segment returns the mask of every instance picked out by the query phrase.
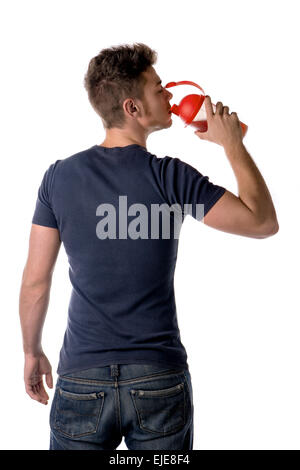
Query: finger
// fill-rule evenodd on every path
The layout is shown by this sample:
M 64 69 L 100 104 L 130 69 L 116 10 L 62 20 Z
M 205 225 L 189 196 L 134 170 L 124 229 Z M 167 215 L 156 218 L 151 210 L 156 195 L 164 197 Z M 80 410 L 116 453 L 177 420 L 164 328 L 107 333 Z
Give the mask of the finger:
M 229 112 L 229 107 L 228 106 L 224 106 L 223 110 L 223 114 L 227 114 L 228 116 Z
M 215 114 L 217 114 L 222 115 L 223 113 L 223 106 L 222 102 L 218 101 L 220 102 L 217 102 L 216 106 L 216 110 Z
M 47 404 L 47 402 L 49 398 L 45 392 L 41 387 L 37 386 L 35 386 L 33 390 L 34 393 L 40 402 Z
M 43 382 L 41 380 L 39 383 L 31 386 L 31 391 L 37 396 L 44 401 L 46 401 L 50 398 L 49 397 L 47 393 L 44 388 Z
M 211 101 L 210 96 L 206 96 L 205 99 L 205 107 L 208 120 L 209 119 L 213 116 L 213 110 Z
M 201 139 L 205 140 L 204 136 L 206 135 L 206 132 L 201 132 L 198 130 L 194 131 L 194 133 Z
M 29 386 L 31 385 L 27 386 L 26 387 L 26 392 L 32 399 L 37 401 L 41 403 L 46 405 L 47 404 L 47 400 L 40 396 L 41 395 L 34 390 L 33 391 L 34 386 Z
M 46 374 L 46 383 L 49 388 L 53 388 L 53 380 L 52 373 L 50 372 Z
M 41 398 L 46 399 L 44 400 L 48 400 L 49 398 L 49 396 L 46 391 L 44 387 L 44 386 L 43 382 L 40 382 L 37 387 L 37 392 Z

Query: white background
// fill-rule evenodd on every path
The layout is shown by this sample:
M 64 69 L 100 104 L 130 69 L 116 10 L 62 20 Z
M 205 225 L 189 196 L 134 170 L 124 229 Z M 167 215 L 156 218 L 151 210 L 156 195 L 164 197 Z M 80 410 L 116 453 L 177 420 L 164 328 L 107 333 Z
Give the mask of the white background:
M 178 318 L 182 341 L 187 350 L 194 395 L 195 424 L 194 449 L 300 449 L 299 309 L 298 294 L 299 287 L 298 214 L 299 186 L 299 28 L 296 1 L 153 1 L 106 2 L 96 1 L 15 1 L 1 2 L 1 165 L 1 397 L 1 449 L 48 449 L 49 441 L 48 417 L 54 389 L 49 391 L 50 401 L 47 407 L 26 396 L 23 381 L 23 354 L 18 312 L 18 299 L 22 272 L 26 261 L 30 228 L 38 188 L 44 173 L 51 163 L 102 142 L 105 134 L 100 120 L 89 104 L 82 81 L 90 59 L 104 48 L 123 43 L 143 42 L 159 52 L 155 67 L 165 86 L 168 81 L 192 80 L 202 86 L 213 102 L 222 101 L 249 126 L 244 142 L 268 185 L 277 213 L 280 229 L 275 236 L 260 240 L 233 235 L 212 229 L 190 217 L 184 223 L 180 238 L 175 283 Z M 191 164 L 210 179 L 238 195 L 237 182 L 223 149 L 219 146 L 199 139 L 174 115 L 172 128 L 151 134 L 147 142 L 148 151 L 157 155 L 177 157 Z M 62 245 L 57 261 L 43 337 L 43 348 L 53 367 L 54 377 L 67 320 L 67 310 L 71 288 L 66 254 Z M 198 93 L 195 88 L 181 86 L 170 90 L 174 96 L 171 103 L 178 103 L 187 93 Z M 127 449 L 123 441 L 118 449 Z

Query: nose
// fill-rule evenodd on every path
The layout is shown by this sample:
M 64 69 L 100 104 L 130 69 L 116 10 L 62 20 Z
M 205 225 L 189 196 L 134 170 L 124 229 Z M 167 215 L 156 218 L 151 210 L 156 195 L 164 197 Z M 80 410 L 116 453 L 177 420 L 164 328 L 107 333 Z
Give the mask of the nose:
M 173 94 L 172 93 L 167 90 L 166 89 L 168 96 L 169 101 L 171 98 L 172 100 Z

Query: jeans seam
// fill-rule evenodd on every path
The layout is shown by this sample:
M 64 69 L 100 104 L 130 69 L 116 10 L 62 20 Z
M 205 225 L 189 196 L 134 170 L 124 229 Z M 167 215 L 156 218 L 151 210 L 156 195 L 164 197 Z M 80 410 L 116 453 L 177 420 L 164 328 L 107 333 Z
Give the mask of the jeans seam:
M 191 423 L 193 420 L 193 404 L 191 394 L 192 396 L 192 390 L 190 389 L 187 377 L 185 371 L 184 372 L 184 379 L 187 387 L 188 393 L 188 397 L 190 405 L 192 418 L 191 419 Z
M 63 448 L 63 450 L 66 450 L 66 448 L 59 442 L 54 434 L 53 429 L 51 432 L 52 446 L 50 447 L 53 447 L 53 441 L 55 440 L 59 446 Z
M 119 423 L 119 428 L 120 434 L 122 437 L 122 428 L 121 417 L 120 404 L 119 387 L 118 387 L 114 390 L 116 390 L 116 402 L 117 420 Z

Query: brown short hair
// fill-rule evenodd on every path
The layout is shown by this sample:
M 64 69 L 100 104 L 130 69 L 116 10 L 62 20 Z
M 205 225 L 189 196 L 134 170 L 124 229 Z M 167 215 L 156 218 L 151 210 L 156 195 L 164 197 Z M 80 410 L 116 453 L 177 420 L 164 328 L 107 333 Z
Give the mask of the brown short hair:
M 153 65 L 157 60 L 157 52 L 146 45 L 142 43 L 135 43 L 132 45 L 125 44 L 101 50 L 98 55 L 90 60 L 87 71 L 84 78 L 84 86 L 88 93 L 89 100 L 93 108 L 101 118 L 104 126 L 107 129 L 114 127 L 122 128 L 125 123 L 125 117 L 122 105 L 124 100 L 129 97 L 143 100 L 145 80 L 141 74 L 149 67 Z

